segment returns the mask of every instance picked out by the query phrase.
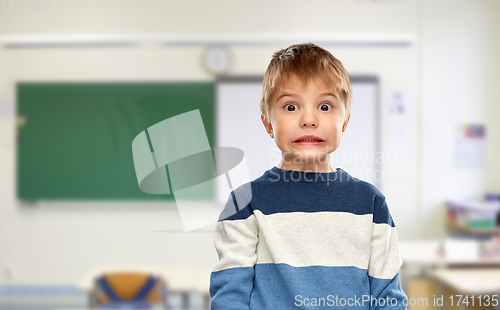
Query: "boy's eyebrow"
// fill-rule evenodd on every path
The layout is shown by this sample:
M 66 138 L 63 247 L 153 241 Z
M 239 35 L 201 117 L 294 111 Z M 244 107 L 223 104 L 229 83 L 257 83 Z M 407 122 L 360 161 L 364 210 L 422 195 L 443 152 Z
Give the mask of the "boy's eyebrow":
M 276 100 L 277 101 L 279 101 L 282 97 L 287 96 L 297 96 L 297 94 L 292 92 L 285 92 L 279 96 Z M 336 93 L 328 92 L 324 92 L 326 93 L 322 93 L 318 96 L 324 96 L 328 95 L 333 96 L 338 99 L 338 95 Z

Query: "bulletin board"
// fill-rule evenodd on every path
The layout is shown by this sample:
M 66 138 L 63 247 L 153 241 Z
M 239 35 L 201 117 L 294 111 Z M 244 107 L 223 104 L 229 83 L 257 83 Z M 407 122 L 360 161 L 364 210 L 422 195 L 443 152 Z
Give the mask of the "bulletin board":
M 214 82 L 94 82 L 90 83 L 20 82 L 16 88 L 17 138 L 16 156 L 17 196 L 19 200 L 29 201 L 50 200 L 174 200 L 173 195 L 153 195 L 144 193 L 139 189 L 132 154 L 132 141 L 142 131 L 153 125 L 170 117 L 199 108 L 210 145 L 214 145 L 215 131 Z

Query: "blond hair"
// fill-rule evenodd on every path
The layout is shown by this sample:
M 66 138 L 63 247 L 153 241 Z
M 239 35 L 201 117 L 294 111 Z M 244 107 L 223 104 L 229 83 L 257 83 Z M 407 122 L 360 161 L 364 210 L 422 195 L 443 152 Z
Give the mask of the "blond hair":
M 345 119 L 349 118 L 352 99 L 351 81 L 348 74 L 341 62 L 329 52 L 322 48 L 312 43 L 294 44 L 293 45 L 275 52 L 267 68 L 263 81 L 263 89 L 260 104 L 261 112 L 266 120 L 270 123 L 270 117 L 269 113 L 270 105 L 270 101 L 274 93 L 277 88 L 290 80 L 294 76 L 299 77 L 302 81 L 306 83 L 311 79 L 320 79 L 328 85 L 333 85 L 345 107 L 346 114 Z

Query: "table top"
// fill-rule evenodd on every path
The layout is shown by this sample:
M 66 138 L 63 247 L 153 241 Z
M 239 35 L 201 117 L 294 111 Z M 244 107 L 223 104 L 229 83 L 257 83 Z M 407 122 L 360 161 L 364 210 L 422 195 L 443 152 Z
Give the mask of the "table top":
M 105 272 L 128 271 L 132 271 L 147 272 L 162 276 L 166 280 L 168 289 L 174 291 L 196 291 L 202 293 L 208 293 L 211 273 L 214 267 L 204 266 L 152 266 L 130 265 L 116 266 L 98 266 L 88 271 L 85 275 L 77 284 L 77 290 L 88 292 L 93 288 L 95 278 L 101 275 Z
M 467 257 L 461 258 L 446 258 L 444 251 L 441 251 L 441 246 L 445 240 L 422 240 L 420 241 L 402 241 L 398 242 L 400 254 L 404 264 L 412 265 L 429 266 L 459 265 L 468 266 L 473 266 L 494 265 L 500 267 L 500 257 L 485 257 L 471 258 Z
M 500 268 L 469 268 L 465 269 L 461 268 L 453 269 L 442 268 L 433 270 L 431 273 L 434 277 L 450 286 L 460 292 L 468 294 L 476 294 L 480 295 L 487 294 L 500 294 Z

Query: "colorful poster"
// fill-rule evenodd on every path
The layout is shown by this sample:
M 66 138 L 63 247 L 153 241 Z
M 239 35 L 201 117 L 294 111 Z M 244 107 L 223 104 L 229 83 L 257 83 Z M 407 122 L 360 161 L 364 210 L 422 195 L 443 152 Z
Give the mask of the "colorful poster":
M 485 159 L 485 126 L 477 124 L 464 124 L 458 127 L 458 131 L 456 145 L 456 162 L 459 167 L 483 167 Z

